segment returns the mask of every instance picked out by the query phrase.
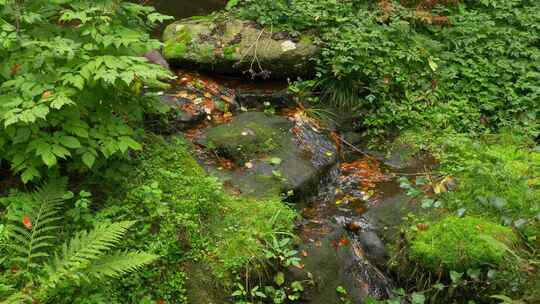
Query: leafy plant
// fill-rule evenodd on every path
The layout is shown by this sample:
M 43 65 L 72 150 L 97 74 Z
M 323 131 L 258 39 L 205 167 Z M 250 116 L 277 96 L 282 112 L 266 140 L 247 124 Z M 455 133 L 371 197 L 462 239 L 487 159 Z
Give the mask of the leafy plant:
M 170 74 L 158 65 L 153 65 L 140 56 L 151 49 L 159 48 L 161 44 L 146 33 L 155 23 L 168 19 L 151 8 L 124 1 L 94 1 L 2 0 L 0 6 L 0 159 L 10 163 L 13 171 L 20 174 L 25 183 L 40 177 L 49 169 L 58 167 L 61 162 L 68 161 L 77 169 L 92 168 L 104 159 L 125 154 L 129 150 L 142 148 L 134 139 L 134 131 L 131 127 L 132 123 L 142 119 L 144 113 L 158 111 L 151 91 L 164 85 L 158 79 L 166 79 Z M 147 93 L 141 96 L 143 85 Z
M 70 194 L 65 192 L 65 183 L 60 181 L 48 183 L 34 192 L 19 197 L 17 201 L 25 205 L 11 206 L 9 232 L 8 236 L 11 241 L 6 245 L 10 254 L 7 260 L 2 262 L 11 266 L 11 274 L 7 275 L 9 280 L 12 284 L 9 288 L 10 292 L 1 303 L 52 302 L 57 292 L 72 284 L 96 283 L 100 281 L 124 276 L 128 273 L 136 271 L 157 259 L 156 255 L 138 251 L 110 252 L 118 245 L 134 222 L 130 221 L 125 221 L 114 223 L 100 223 L 92 230 L 88 232 L 78 232 L 69 240 L 59 246 L 63 204 Z

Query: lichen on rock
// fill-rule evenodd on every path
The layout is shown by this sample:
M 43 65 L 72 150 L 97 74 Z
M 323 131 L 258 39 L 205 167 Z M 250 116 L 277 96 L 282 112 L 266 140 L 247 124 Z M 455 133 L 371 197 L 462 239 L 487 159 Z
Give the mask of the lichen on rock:
M 234 74 L 240 74 L 246 72 L 278 78 L 290 78 L 307 75 L 313 72 L 308 61 L 318 52 L 318 48 L 309 34 L 302 34 L 298 37 L 292 37 L 287 33 L 278 36 L 269 29 L 261 28 L 253 22 L 242 20 L 223 14 L 219 14 L 206 18 L 188 19 L 180 20 L 168 26 L 163 34 L 165 57 L 174 64 L 197 66 L 199 68 L 221 73 Z

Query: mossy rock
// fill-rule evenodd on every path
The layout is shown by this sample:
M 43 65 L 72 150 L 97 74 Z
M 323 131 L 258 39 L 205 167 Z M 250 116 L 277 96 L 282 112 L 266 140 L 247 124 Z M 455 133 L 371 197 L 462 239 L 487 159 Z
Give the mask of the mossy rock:
M 188 19 L 180 20 L 168 26 L 164 32 L 163 39 L 165 44 L 164 49 L 164 56 L 173 64 L 184 66 L 188 65 L 215 72 L 231 74 L 241 74 L 252 69 L 259 69 L 259 65 L 274 78 L 293 78 L 299 76 L 308 76 L 314 73 L 308 60 L 317 54 L 319 49 L 315 44 L 312 36 L 305 34 L 293 38 L 286 33 L 273 33 L 268 29 L 260 28 L 254 22 L 237 19 L 234 17 L 218 13 L 210 18 Z M 255 56 L 258 60 L 257 64 L 253 67 Z
M 425 231 L 419 232 L 411 243 L 410 252 L 410 258 L 422 266 L 433 271 L 446 270 L 464 271 L 471 268 L 491 267 L 510 266 L 511 257 L 509 251 L 518 240 L 512 229 L 481 218 L 471 217 L 458 218 L 460 217 L 450 216 L 432 225 Z
M 283 192 L 293 191 L 299 195 L 307 193 L 314 189 L 320 178 L 337 160 L 337 149 L 335 145 L 325 134 L 316 132 L 308 126 L 296 126 L 286 118 L 261 112 L 247 112 L 236 116 L 231 122 L 206 130 L 202 136 L 197 142 L 213 153 L 231 160 L 236 164 L 236 168 L 230 171 L 226 170 L 218 170 L 210 165 L 206 169 L 221 179 L 224 183 L 245 196 L 260 198 L 278 196 Z
M 272 115 L 267 115 L 261 112 L 249 112 L 240 115 L 231 123 L 221 125 L 210 129 L 205 133 L 205 137 L 201 142 L 210 149 L 215 150 L 223 156 L 234 161 L 239 165 L 241 165 L 258 155 L 271 153 L 283 146 L 287 131 L 292 127 L 292 123 L 285 118 Z

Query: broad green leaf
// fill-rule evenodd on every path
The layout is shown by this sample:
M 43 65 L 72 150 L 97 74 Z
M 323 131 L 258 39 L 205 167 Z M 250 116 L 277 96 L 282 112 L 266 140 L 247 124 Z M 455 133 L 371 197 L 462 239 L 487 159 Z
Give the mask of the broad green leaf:
M 62 136 L 58 138 L 59 142 L 64 146 L 68 148 L 73 149 L 81 148 L 81 144 L 78 139 L 72 136 Z
M 52 150 L 47 150 L 49 151 L 44 151 L 41 155 L 41 157 L 44 163 L 49 167 L 56 165 L 57 161 L 57 159 L 55 155 L 53 154 Z
M 94 155 L 88 152 L 85 152 L 82 156 L 82 160 L 85 165 L 90 169 L 92 168 L 95 162 L 96 158 Z

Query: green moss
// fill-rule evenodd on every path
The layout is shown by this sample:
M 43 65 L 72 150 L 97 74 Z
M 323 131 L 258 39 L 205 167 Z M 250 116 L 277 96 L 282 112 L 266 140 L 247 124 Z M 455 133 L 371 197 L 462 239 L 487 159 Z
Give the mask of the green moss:
M 237 117 L 235 121 L 210 129 L 206 134 L 206 139 L 204 144 L 208 147 L 217 151 L 226 157 L 233 160 L 239 164 L 252 159 L 256 156 L 262 154 L 267 154 L 277 150 L 283 145 L 283 141 L 285 137 L 283 132 L 287 131 L 288 122 L 285 118 L 274 116 L 270 116 L 263 113 L 255 112 L 251 113 L 246 113 Z
M 310 35 L 302 35 L 300 39 L 300 43 L 308 45 L 310 45 L 314 44 L 315 38 L 314 36 Z
M 450 216 L 430 226 L 427 231 L 419 232 L 411 243 L 410 258 L 426 268 L 436 271 L 440 269 L 462 271 L 472 268 L 477 268 L 488 265 L 496 266 L 509 266 L 511 259 L 508 249 L 518 240 L 511 229 L 480 218 L 472 217 L 461 218 Z
M 199 46 L 196 54 L 194 54 L 194 55 L 200 59 L 196 60 L 201 63 L 211 63 L 215 61 L 215 54 L 214 56 L 215 46 L 209 43 L 205 43 L 200 45 Z
M 223 54 L 224 58 L 230 61 L 236 61 L 237 59 L 236 53 L 239 45 L 237 44 L 233 44 L 235 45 L 228 46 L 223 48 Z
M 187 49 L 187 45 L 183 43 L 172 42 L 168 41 L 170 42 L 166 42 L 164 47 L 163 52 L 165 58 L 179 58 L 183 57 L 186 53 Z
M 196 288 L 207 288 L 210 284 L 216 288 L 230 287 L 233 282 L 234 274 L 256 267 L 263 267 L 265 259 L 264 251 L 267 241 L 280 232 L 292 233 L 295 213 L 278 199 L 270 199 L 262 201 L 240 200 L 225 194 L 221 183 L 206 173 L 191 155 L 192 145 L 180 137 L 174 137 L 167 141 L 158 136 L 147 136 L 144 153 L 139 154 L 124 182 L 125 194 L 110 200 L 106 208 L 99 211 L 95 217 L 109 219 L 135 219 L 139 223 L 126 242 L 129 248 L 149 251 L 160 255 L 161 259 L 150 269 L 134 277 L 124 278 L 116 289 L 139 298 L 149 294 L 165 299 L 173 303 L 183 303 L 180 299 L 187 297 L 186 290 L 189 295 L 204 294 L 204 290 L 192 290 Z M 169 282 L 170 278 L 183 269 L 189 269 L 202 264 L 207 270 L 200 272 L 185 271 L 186 282 L 176 282 L 174 289 Z M 227 292 L 216 293 L 226 297 Z

